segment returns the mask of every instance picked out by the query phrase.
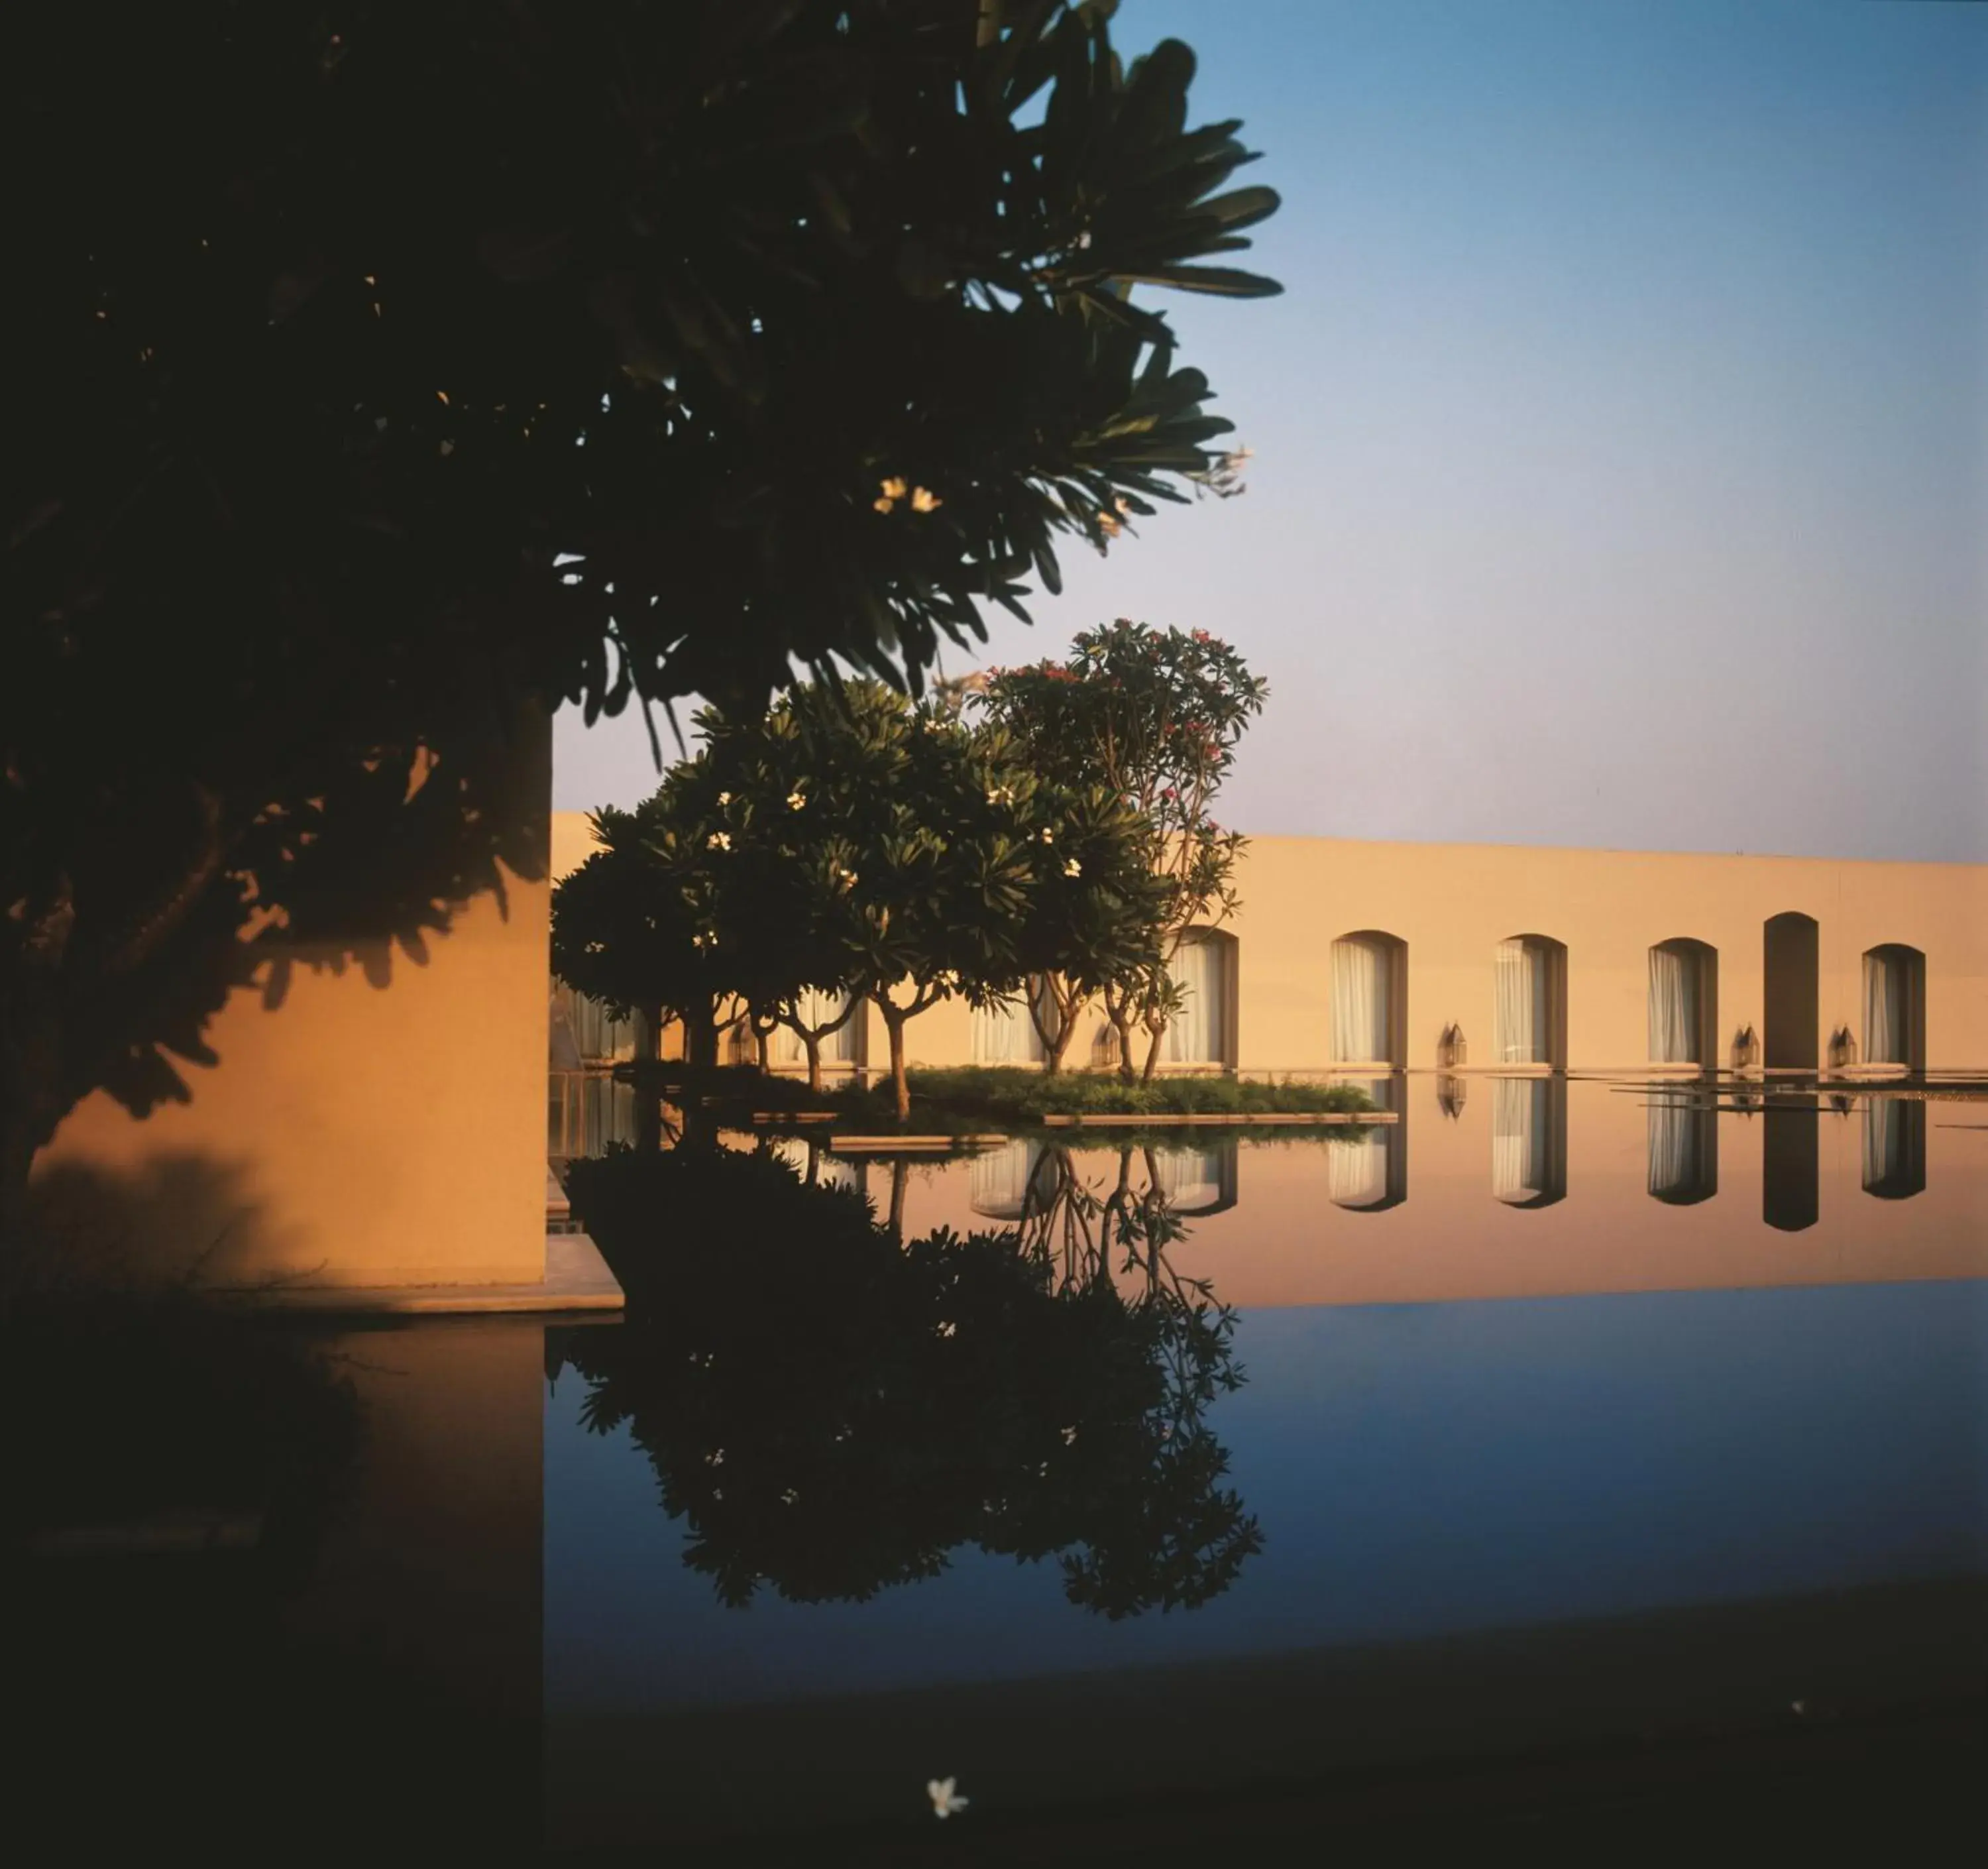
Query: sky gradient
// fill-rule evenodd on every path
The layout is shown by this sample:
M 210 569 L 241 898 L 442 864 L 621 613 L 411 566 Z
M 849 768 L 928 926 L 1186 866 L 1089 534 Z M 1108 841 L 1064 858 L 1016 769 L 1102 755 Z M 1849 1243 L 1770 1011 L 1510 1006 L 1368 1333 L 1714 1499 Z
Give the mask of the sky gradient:
M 1285 205 L 1246 261 L 1284 282 L 1282 298 L 1244 304 L 1155 293 L 1255 455 L 1246 497 L 1166 513 L 1101 560 L 1080 543 L 1065 551 L 1066 594 L 1035 604 L 1036 628 L 995 622 L 986 662 L 1058 653 L 1077 628 L 1117 615 L 1215 631 L 1239 645 L 1272 687 L 1220 810 L 1254 833 L 1984 862 L 1988 847 L 1988 6 L 1635 0 L 1124 0 L 1115 32 L 1128 51 L 1179 36 L 1200 55 L 1195 117 L 1238 116 Z M 655 782 L 638 716 L 583 730 L 570 712 L 558 721 L 554 794 L 562 809 L 633 801 Z

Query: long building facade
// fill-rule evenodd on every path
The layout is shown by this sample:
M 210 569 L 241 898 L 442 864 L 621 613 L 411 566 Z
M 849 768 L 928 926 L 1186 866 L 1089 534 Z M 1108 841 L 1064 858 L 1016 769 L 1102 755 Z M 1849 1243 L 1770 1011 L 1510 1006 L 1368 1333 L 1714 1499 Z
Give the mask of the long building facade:
M 1253 840 L 1240 865 L 1240 912 L 1184 943 L 1174 964 L 1187 1004 L 1163 1045 L 1161 1068 L 1268 1075 L 1394 1072 L 1802 1072 L 1843 1076 L 1970 1073 L 1988 1068 L 1988 866 L 1274 838 Z M 1025 1011 L 980 1012 L 953 1001 L 923 1014 L 907 1031 L 912 1061 L 930 1065 L 1040 1062 L 1040 1048 Z M 867 1069 L 887 1055 L 881 1021 L 869 1011 L 837 1034 L 829 1068 Z M 563 814 L 554 824 L 555 875 L 576 866 L 588 848 L 585 819 Z M 1111 1029 L 1097 1017 L 1078 1034 L 1069 1061 L 1080 1066 L 1110 1061 Z M 796 1048 L 776 1041 L 775 1067 L 800 1068 Z

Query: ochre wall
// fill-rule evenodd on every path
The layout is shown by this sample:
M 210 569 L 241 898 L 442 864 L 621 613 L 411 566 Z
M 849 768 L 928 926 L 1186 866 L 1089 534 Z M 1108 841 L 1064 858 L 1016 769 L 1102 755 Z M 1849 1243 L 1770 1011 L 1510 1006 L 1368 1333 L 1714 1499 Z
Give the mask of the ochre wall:
M 44 1205 L 95 1214 L 115 1207 L 129 1218 L 130 1252 L 168 1273 L 199 1259 L 204 1279 L 229 1285 L 281 1281 L 348 1286 L 536 1282 L 543 1278 L 548 884 L 509 879 L 507 916 L 489 894 L 464 907 L 445 936 L 428 937 L 425 965 L 393 950 L 380 986 L 353 963 L 339 974 L 310 972 L 311 952 L 300 948 L 284 1003 L 266 1011 L 259 988 L 238 990 L 208 1030 L 218 1066 L 180 1065 L 193 1096 L 136 1121 L 101 1092 L 72 1112 L 36 1165 Z M 532 747 L 549 790 L 549 724 Z
M 1493 1065 L 1493 948 L 1504 938 L 1526 933 L 1550 936 L 1567 947 L 1567 1059 L 1573 1069 L 1641 1071 L 1647 1063 L 1648 949 L 1677 936 L 1703 941 L 1718 951 L 1718 1065 L 1724 1066 L 1737 1028 L 1764 1032 L 1763 929 L 1769 917 L 1793 909 L 1819 923 L 1821 1038 L 1846 1025 L 1863 1045 L 1862 954 L 1887 942 L 1918 947 L 1927 957 L 1926 1066 L 1934 1071 L 1988 1069 L 1988 866 L 1273 838 L 1253 838 L 1240 868 L 1241 912 L 1227 925 L 1240 943 L 1237 1062 L 1245 1073 L 1317 1071 L 1330 1060 L 1330 943 L 1341 933 L 1384 931 L 1407 943 L 1406 1066 L 1432 1070 L 1443 1027 L 1460 1023 L 1476 1068 Z M 907 1029 L 912 1061 L 953 1065 L 971 1059 L 969 1013 L 957 1001 L 928 1011 Z M 588 846 L 581 814 L 557 814 L 554 822 L 555 877 L 577 865 Z M 868 1061 L 875 1068 L 888 1061 L 888 1038 L 873 1010 L 868 1015 Z

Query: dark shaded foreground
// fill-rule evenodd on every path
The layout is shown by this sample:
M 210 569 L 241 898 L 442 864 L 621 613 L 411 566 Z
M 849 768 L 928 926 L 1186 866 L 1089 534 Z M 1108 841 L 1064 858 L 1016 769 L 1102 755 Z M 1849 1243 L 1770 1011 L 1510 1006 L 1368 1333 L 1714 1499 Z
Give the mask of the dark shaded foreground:
M 1189 1862 L 1238 1850 L 1242 1861 L 1302 1861 L 1320 1844 L 1367 1842 L 1377 1850 L 1478 1840 L 1577 1845 L 1606 1861 L 1659 1843 L 1705 1850 L 1737 1839 L 1818 1845 L 1852 1835 L 1895 1844 L 1936 1837 L 1973 1800 L 1988 1745 L 1988 1587 L 1973 1579 L 1823 1598 L 1165 1669 L 573 1726 L 552 1735 L 546 1775 L 550 1840 L 607 1851 L 671 1840 L 672 1862 Z M 800 1810 L 832 1817 L 840 1787 L 874 1787 L 880 1771 L 906 1781 L 902 1824 L 800 1827 Z M 925 1763 L 956 1773 L 972 1807 L 942 1827 L 920 1806 Z M 671 1813 L 712 1804 L 714 1782 L 733 1796 L 732 1829 L 688 1836 Z

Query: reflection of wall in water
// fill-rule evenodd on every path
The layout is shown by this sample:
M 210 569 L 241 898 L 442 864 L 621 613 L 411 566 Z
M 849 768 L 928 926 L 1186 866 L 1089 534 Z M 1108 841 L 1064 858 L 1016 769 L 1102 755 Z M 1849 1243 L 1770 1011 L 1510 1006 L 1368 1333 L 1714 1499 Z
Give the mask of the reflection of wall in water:
M 1564 1197 L 1567 1187 L 1567 1082 L 1557 1076 L 1525 1078 L 1497 1077 L 1491 1083 L 1492 1191 L 1496 1199 L 1514 1208 L 1533 1209 L 1550 1206 Z
M 1648 1191 L 1652 1197 L 1671 1205 L 1690 1205 L 1712 1197 L 1718 1189 L 1718 1117 L 1712 1099 L 1653 1091 L 1647 1109 Z

